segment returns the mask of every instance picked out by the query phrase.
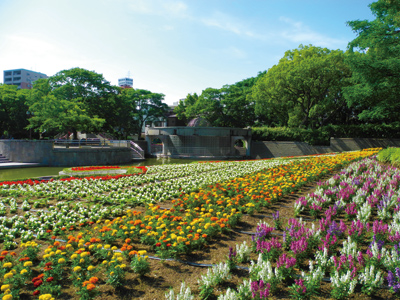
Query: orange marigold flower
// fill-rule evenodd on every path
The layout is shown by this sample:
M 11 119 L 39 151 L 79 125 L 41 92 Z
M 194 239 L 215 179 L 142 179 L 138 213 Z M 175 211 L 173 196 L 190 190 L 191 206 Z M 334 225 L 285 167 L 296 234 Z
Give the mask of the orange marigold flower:
M 90 291 L 93 290 L 95 287 L 95 285 L 90 283 L 91 284 L 88 284 L 86 288 L 88 288 L 86 289 Z
M 125 239 L 125 243 L 127 243 L 127 244 L 131 242 L 131 240 L 132 239 L 129 238 Z
M 94 284 L 97 283 L 99 279 L 97 278 L 99 277 L 92 277 L 89 279 L 90 283 Z
M 82 284 L 83 287 L 87 286 L 86 285 L 90 284 L 90 281 L 84 281 Z

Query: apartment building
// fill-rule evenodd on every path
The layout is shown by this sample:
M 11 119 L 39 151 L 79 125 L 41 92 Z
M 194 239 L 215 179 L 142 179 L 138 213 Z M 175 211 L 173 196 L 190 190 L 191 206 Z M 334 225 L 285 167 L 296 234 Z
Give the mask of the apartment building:
M 11 70 L 4 70 L 3 73 L 3 82 L 4 84 L 13 85 L 17 85 L 18 88 L 23 89 L 31 89 L 32 87 L 33 82 L 41 78 L 48 78 L 48 76 L 47 75 L 42 73 L 24 69 L 15 69 Z

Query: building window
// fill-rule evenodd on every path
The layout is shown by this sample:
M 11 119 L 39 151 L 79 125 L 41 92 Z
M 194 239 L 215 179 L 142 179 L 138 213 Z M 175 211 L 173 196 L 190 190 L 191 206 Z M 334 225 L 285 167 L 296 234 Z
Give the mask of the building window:
M 15 71 L 14 70 L 13 75 L 21 75 L 21 71 Z
M 14 76 L 13 81 L 20 81 L 21 79 L 21 77 L 15 77 Z
M 7 82 L 11 82 L 13 80 L 10 78 L 5 78 L 5 80 L 3 81 Z
M 4 76 L 11 76 L 12 74 L 12 72 L 10 71 L 6 71 L 8 72 L 4 72 Z

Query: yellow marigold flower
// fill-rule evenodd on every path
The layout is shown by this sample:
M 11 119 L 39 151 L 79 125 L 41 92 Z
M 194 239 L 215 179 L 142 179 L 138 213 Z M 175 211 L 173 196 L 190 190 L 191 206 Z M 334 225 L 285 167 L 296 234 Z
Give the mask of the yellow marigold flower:
M 89 271 L 91 271 L 95 269 L 95 267 L 91 265 L 86 269 Z
M 73 253 L 75 254 L 72 254 L 70 258 L 72 259 L 72 260 L 77 258 L 77 254 Z
M 138 253 L 139 255 L 143 255 L 147 253 L 147 251 L 145 250 L 139 250 Z
M 106 261 L 105 259 L 102 263 L 103 265 L 108 263 L 107 259 Z
M 121 264 L 120 267 L 122 269 L 126 268 L 126 265 L 125 264 Z
M 48 253 L 52 251 L 50 248 L 46 248 L 44 252 L 47 254 Z
M 75 266 L 77 267 L 74 267 L 73 271 L 76 272 L 77 272 L 81 271 L 81 267 L 79 266 Z
M 117 257 L 117 261 L 120 262 L 124 261 L 123 260 L 123 258 L 121 257 Z
M 1 287 L 1 291 L 6 291 L 4 290 L 10 289 L 10 285 L 8 284 L 3 285 Z
M 54 299 L 51 294 L 44 294 L 40 296 L 39 295 L 39 300 L 52 300 Z
M 79 243 L 78 246 L 80 248 L 81 248 L 85 245 L 83 243 Z
M 119 249 L 115 246 L 114 246 L 110 249 L 112 250 L 116 250 Z
M 12 295 L 10 294 L 3 296 L 2 300 L 9 300 L 13 299 Z
M 18 272 L 14 269 L 13 268 L 10 272 L 14 275 Z
M 82 258 L 88 255 L 87 252 L 83 252 L 80 254 L 80 258 L 81 256 Z
M 69 248 L 73 246 L 71 244 L 68 244 L 67 243 L 66 248 Z
M 44 256 L 43 254 L 43 259 L 46 259 L 51 256 L 49 254 L 45 254 Z
M 107 245 L 104 246 L 104 249 L 109 249 L 111 246 L 107 244 Z
M 3 268 L 11 268 L 12 267 L 12 263 L 10 262 L 5 263 L 3 264 Z
M 28 272 L 26 269 L 22 269 L 20 273 L 22 275 Z
M 92 245 L 89 246 L 89 250 L 91 250 L 96 246 L 92 244 Z
M 85 261 L 82 257 L 79 262 L 80 262 L 82 265 Z
M 58 261 L 59 264 L 61 264 L 65 263 L 65 259 L 64 258 L 60 258 Z
M 4 276 L 4 279 L 12 278 L 13 277 L 13 273 L 9 272 L 10 273 L 6 273 Z
M 58 255 L 62 253 L 62 251 L 60 250 L 58 250 L 54 253 Z
M 114 274 L 113 270 L 110 274 L 110 276 L 113 276 Z
M 52 251 L 48 254 L 51 256 L 55 255 L 55 253 L 56 252 Z
M 97 249 L 101 249 L 103 247 L 102 244 L 98 244 L 97 247 Z
M 32 266 L 32 262 L 31 261 L 27 261 L 25 262 L 24 263 L 24 267 L 27 267 Z

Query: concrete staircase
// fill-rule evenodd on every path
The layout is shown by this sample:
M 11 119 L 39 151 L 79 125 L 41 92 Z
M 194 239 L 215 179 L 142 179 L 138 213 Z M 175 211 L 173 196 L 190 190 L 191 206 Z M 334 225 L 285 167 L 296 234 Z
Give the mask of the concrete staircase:
M 10 163 L 10 162 L 6 157 L 1 154 L 0 155 L 0 164 L 3 163 Z

